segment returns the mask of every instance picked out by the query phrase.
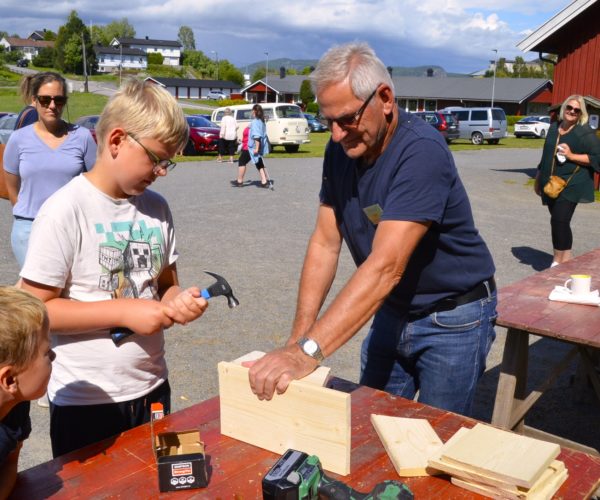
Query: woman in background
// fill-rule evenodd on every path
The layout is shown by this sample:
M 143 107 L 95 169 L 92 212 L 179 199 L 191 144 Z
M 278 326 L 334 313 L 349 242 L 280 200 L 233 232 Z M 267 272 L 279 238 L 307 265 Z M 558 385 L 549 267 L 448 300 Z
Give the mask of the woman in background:
M 65 78 L 55 72 L 44 72 L 35 75 L 27 80 L 29 87 L 22 91 L 24 96 L 29 94 L 39 118 L 34 124 L 16 130 L 10 137 L 4 153 L 4 174 L 10 202 L 13 206 L 13 225 L 11 235 L 11 241 L 13 252 L 20 268 L 24 263 L 32 223 L 40 207 L 47 198 L 76 175 L 93 167 L 96 155 L 96 144 L 88 129 L 70 124 L 62 120 L 62 114 L 67 101 L 67 90 Z
M 548 206 L 551 218 L 551 230 L 553 249 L 553 260 L 551 268 L 571 259 L 573 238 L 570 223 L 576 207 L 578 203 L 590 203 L 594 201 L 593 171 L 600 172 L 600 141 L 593 130 L 587 125 L 588 115 L 583 97 L 579 95 L 572 95 L 565 100 L 560 108 L 559 121 L 549 128 L 534 185 L 535 193 L 542 197 L 542 203 Z M 566 186 L 556 199 L 548 197 L 543 190 L 551 175 L 556 175 L 568 182 Z
M 265 166 L 263 160 L 263 156 L 269 153 L 269 147 L 266 130 L 263 107 L 256 103 L 252 109 L 252 114 L 253 118 L 250 125 L 250 129 L 248 141 L 248 150 L 251 159 L 258 171 L 261 179 L 260 184 L 262 188 L 269 188 L 265 172 Z

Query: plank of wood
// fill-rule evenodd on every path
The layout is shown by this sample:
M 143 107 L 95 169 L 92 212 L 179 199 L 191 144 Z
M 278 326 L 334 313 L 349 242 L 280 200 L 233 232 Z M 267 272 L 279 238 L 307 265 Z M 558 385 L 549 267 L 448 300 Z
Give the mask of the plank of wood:
M 568 479 L 568 471 L 564 469 L 560 471 L 556 471 L 549 467 L 548 469 L 552 471 L 552 476 L 534 491 L 523 491 L 516 495 L 509 493 L 502 489 L 479 483 L 464 480 L 459 478 L 453 477 L 451 479 L 452 484 L 476 493 L 492 498 L 506 500 L 551 500 L 560 487 Z
M 325 470 L 346 476 L 350 471 L 351 427 L 351 395 L 298 380 L 291 382 L 285 393 L 274 395 L 271 401 L 261 401 L 252 393 L 248 380 L 248 368 L 228 362 L 220 362 L 218 366 L 219 382 L 221 430 L 222 434 L 280 454 L 291 448 L 318 456 Z
M 300 380 L 304 382 L 313 384 L 322 387 L 324 387 L 329 379 L 330 371 L 330 367 L 320 366 L 318 368 Z M 263 357 L 265 353 L 261 351 L 252 351 L 248 353 L 232 361 L 231 362 L 241 366 L 243 362 L 255 361 Z
M 406 418 L 372 414 L 371 421 L 383 445 L 399 476 L 408 477 L 428 476 L 427 467 L 428 458 L 442 448 L 443 444 L 427 419 Z
M 514 484 L 530 489 L 560 452 L 560 446 L 556 444 L 542 441 L 495 428 L 487 425 L 478 423 L 457 442 L 443 451 L 442 461 L 453 464 L 470 471 L 497 478 L 510 484 Z

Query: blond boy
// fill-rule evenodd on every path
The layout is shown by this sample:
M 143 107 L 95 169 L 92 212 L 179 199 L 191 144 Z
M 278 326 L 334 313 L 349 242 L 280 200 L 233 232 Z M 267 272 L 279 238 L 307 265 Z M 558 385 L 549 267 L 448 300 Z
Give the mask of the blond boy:
M 16 481 L 19 454 L 23 441 L 28 438 L 31 431 L 31 423 L 29 415 L 29 401 L 41 397 L 45 392 L 51 373 L 54 354 L 50 348 L 48 332 L 48 320 L 45 307 L 41 301 L 27 292 L 14 287 L 1 286 L 0 291 L 0 499 L 7 498 Z
M 174 98 L 161 86 L 130 80 L 108 102 L 97 125 L 98 155 L 94 169 L 74 179 L 50 198 L 42 207 L 34 224 L 26 261 L 21 273 L 24 288 L 41 298 L 47 306 L 56 359 L 48 390 L 50 402 L 50 429 L 53 455 L 58 456 L 149 421 L 151 402 L 162 402 L 167 413 L 170 407 L 170 390 L 164 352 L 163 330 L 176 323 L 185 324 L 201 316 L 208 304 L 196 287 L 183 290 L 179 287 L 176 266 L 177 253 L 171 212 L 163 196 L 146 189 L 159 177 L 165 176 L 174 165 L 171 159 L 188 139 L 188 128 L 184 115 Z M 112 342 L 109 331 L 117 326 L 136 332 L 118 346 Z

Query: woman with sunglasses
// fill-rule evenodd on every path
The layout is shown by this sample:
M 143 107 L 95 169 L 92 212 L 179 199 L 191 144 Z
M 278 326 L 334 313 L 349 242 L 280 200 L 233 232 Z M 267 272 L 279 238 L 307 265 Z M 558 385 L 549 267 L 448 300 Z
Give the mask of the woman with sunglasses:
M 571 259 L 573 238 L 570 224 L 573 214 L 578 203 L 590 203 L 594 201 L 593 173 L 600 170 L 600 141 L 593 130 L 587 125 L 588 115 L 583 97 L 579 95 L 571 95 L 563 103 L 560 109 L 558 122 L 552 125 L 548 131 L 534 186 L 535 191 L 542 199 L 542 203 L 547 206 L 551 217 L 550 223 L 553 248 L 553 260 L 551 268 Z M 548 182 L 551 175 L 557 175 L 566 181 L 567 185 L 557 198 L 551 198 L 543 192 L 543 188 Z
M 61 117 L 67 101 L 67 88 L 65 78 L 51 71 L 37 74 L 29 80 L 32 103 L 38 115 L 38 121 L 13 132 L 6 146 L 4 154 L 4 173 L 9 199 L 13 207 L 13 225 L 11 235 L 11 241 L 13 252 L 20 268 L 24 262 L 32 223 L 39 209 L 46 199 L 75 176 L 92 168 L 96 157 L 96 145 L 88 129 L 67 123 Z

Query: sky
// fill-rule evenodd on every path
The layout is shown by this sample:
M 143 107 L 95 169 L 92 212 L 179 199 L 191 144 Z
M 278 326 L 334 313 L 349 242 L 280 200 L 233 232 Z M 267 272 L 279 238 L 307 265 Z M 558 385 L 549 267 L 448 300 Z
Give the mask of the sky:
M 196 48 L 210 57 L 228 60 L 243 70 L 246 65 L 269 59 L 317 59 L 332 45 L 357 40 L 369 42 L 386 66 L 408 66 L 439 65 L 448 72 L 469 73 L 487 68 L 496 55 L 510 59 L 520 55 L 529 60 L 536 58 L 538 53 L 522 53 L 515 45 L 571 3 L 567 0 L 306 0 L 263 0 L 256 2 L 233 0 L 114 0 L 75 0 L 58 2 L 45 0 L 1 0 L 0 5 L 0 30 L 26 38 L 33 30 L 46 28 L 55 31 L 66 22 L 71 10 L 76 10 L 83 22 L 104 25 L 125 17 L 135 29 L 137 36 L 176 41 L 180 26 L 189 26 L 194 32 Z

